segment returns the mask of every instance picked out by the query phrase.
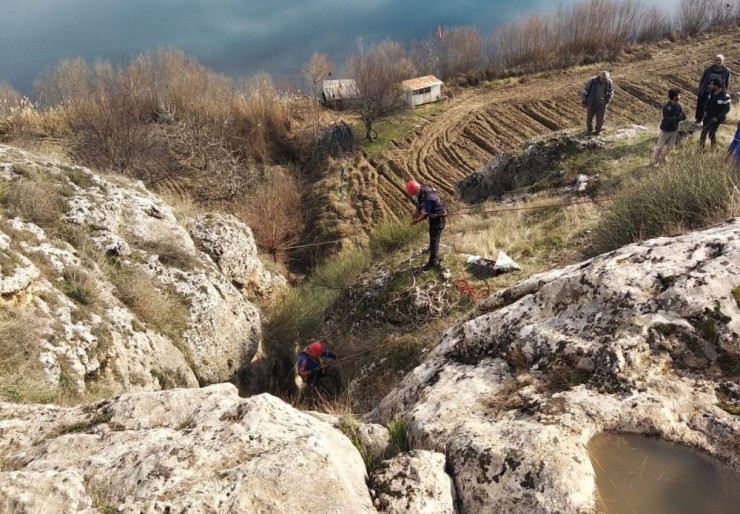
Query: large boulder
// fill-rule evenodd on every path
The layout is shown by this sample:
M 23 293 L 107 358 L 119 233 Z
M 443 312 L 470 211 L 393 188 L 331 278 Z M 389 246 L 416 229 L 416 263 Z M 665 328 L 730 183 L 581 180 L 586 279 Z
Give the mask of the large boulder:
M 286 279 L 280 275 L 271 272 L 265 269 L 257 254 L 257 247 L 250 227 L 231 215 L 212 213 L 198 215 L 189 225 L 189 231 L 197 246 L 209 255 L 218 266 L 222 273 L 237 287 L 242 290 L 261 298 L 269 298 L 282 289 L 287 285 Z
M 419 514 L 456 514 L 455 489 L 450 477 L 445 471 L 446 461 L 444 454 L 422 450 L 417 450 L 398 455 L 382 464 L 371 476 L 371 483 L 376 496 L 374 503 L 379 512 L 394 514 L 412 513 Z
M 26 334 L 23 355 L 40 363 L 29 381 L 56 387 L 63 385 L 78 395 L 88 392 L 92 383 L 99 394 L 210 384 L 229 380 L 237 369 L 255 355 L 262 334 L 259 312 L 206 254 L 199 250 L 187 230 L 180 224 L 169 206 L 139 183 L 118 176 L 102 177 L 83 167 L 48 161 L 41 157 L 0 144 L 0 182 L 5 193 L 0 212 L 0 291 L 3 295 L 3 313 L 17 332 Z M 6 386 L 0 371 L 0 395 L 21 400 L 34 400 L 16 386 Z M 15 337 L 0 330 L 0 340 L 12 341 Z
M 81 408 L 65 408 L 35 405 L 0 404 L 0 509 L 4 512 L 53 512 L 64 513 L 93 512 L 148 513 L 187 512 L 192 514 L 217 512 L 324 513 L 348 514 L 376 512 L 372 505 L 363 460 L 348 438 L 325 422 L 294 409 L 271 395 L 261 395 L 242 400 L 233 386 L 225 384 L 204 388 L 133 394 Z
M 736 467 L 740 466 L 740 418 L 733 414 L 740 406 L 740 223 L 732 220 L 720 226 L 674 238 L 661 238 L 627 246 L 589 261 L 534 276 L 491 296 L 470 316 L 448 329 L 427 360 L 405 378 L 369 417 L 378 422 L 398 416 L 406 423 L 414 447 L 444 452 L 457 489 L 461 511 L 471 513 L 504 512 L 518 513 L 593 512 L 596 508 L 595 476 L 586 447 L 592 437 L 604 431 L 644 433 L 696 447 Z

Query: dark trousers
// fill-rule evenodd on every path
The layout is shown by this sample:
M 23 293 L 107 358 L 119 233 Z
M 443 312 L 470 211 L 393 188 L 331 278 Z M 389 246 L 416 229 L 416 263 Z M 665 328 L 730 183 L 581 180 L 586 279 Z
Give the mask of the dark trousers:
M 587 130 L 590 131 L 594 129 L 593 122 L 594 115 L 596 120 L 595 130 L 600 132 L 603 127 L 607 106 L 607 102 L 597 102 L 595 101 L 587 107 L 587 121 L 586 119 Z
M 709 138 L 711 143 L 711 147 L 713 150 L 716 146 L 716 133 L 720 124 L 719 121 L 710 122 L 709 120 L 705 120 L 703 129 L 702 129 L 700 137 L 700 144 L 701 148 L 704 148 L 707 135 Z
M 701 121 L 704 116 L 704 112 L 708 101 L 711 96 L 711 92 L 705 92 L 698 95 L 696 108 L 695 119 L 697 121 Z
M 429 263 L 436 265 L 439 261 L 438 257 L 441 234 L 444 228 L 444 223 L 434 223 L 435 220 L 431 220 L 429 228 Z

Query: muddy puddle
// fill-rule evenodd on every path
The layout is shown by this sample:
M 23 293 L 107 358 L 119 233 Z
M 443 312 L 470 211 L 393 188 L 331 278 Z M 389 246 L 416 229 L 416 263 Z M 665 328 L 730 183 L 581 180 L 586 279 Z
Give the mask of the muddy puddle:
M 594 438 L 589 445 L 589 451 L 597 479 L 597 486 L 601 503 L 599 512 L 614 514 L 721 514 L 740 513 L 740 473 L 693 449 L 664 441 L 631 434 L 603 434 Z

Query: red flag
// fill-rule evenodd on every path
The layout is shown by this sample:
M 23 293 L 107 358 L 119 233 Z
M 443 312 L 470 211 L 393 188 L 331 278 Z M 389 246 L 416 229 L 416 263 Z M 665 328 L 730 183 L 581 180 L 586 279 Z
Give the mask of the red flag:
M 442 37 L 442 32 L 441 25 L 438 25 L 437 29 L 436 30 L 436 35 L 441 41 Z

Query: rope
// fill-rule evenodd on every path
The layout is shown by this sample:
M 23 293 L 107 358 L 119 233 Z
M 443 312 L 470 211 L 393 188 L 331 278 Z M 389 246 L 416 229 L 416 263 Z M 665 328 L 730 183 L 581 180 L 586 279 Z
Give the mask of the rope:
M 607 202 L 612 200 L 606 198 L 599 200 L 593 199 L 574 202 L 566 202 L 554 204 L 532 206 L 528 206 L 501 208 L 486 210 L 472 210 L 453 212 L 448 212 L 447 217 L 496 213 L 516 211 L 556 208 L 565 208 L 573 206 L 589 204 L 598 204 L 601 202 Z M 294 249 L 312 247 L 343 242 L 342 238 L 337 240 L 289 246 L 281 246 L 276 251 L 282 251 Z M 275 254 L 275 250 L 270 252 L 258 252 L 261 254 Z

